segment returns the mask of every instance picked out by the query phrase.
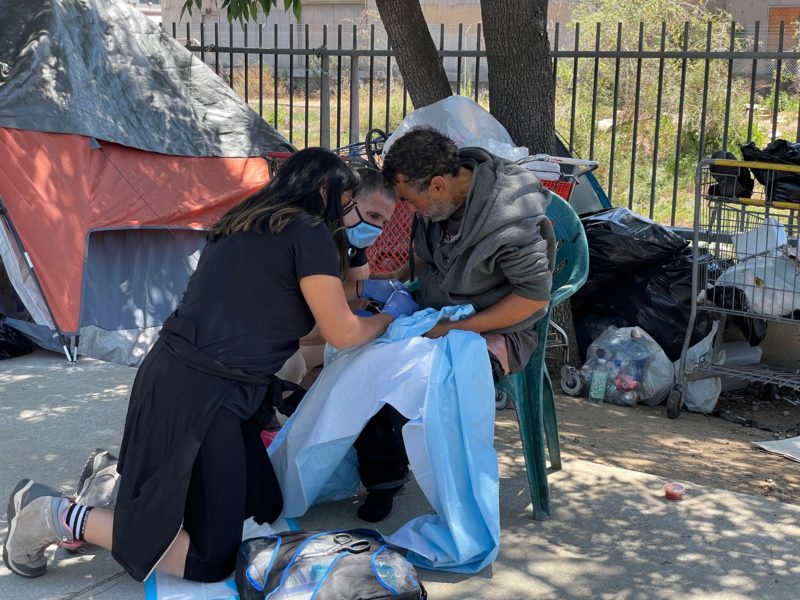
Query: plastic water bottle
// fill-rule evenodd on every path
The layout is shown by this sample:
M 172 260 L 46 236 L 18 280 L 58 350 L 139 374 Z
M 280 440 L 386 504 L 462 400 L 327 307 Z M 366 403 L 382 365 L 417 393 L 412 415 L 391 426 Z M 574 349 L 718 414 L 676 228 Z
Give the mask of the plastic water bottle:
M 589 397 L 591 402 L 599 403 L 603 402 L 606 394 L 606 389 L 608 381 L 608 372 L 606 366 L 607 363 L 605 359 L 601 358 L 597 360 L 597 365 L 593 371 L 591 376 Z

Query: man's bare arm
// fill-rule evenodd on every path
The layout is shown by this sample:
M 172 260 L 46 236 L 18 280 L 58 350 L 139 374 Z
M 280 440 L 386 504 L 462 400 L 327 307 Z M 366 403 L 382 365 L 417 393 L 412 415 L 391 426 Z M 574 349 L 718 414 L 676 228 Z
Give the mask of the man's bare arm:
M 490 307 L 470 317 L 456 322 L 442 321 L 425 335 L 430 338 L 438 338 L 455 329 L 483 333 L 513 326 L 524 321 L 539 311 L 548 306 L 550 301 L 530 300 L 512 293 Z

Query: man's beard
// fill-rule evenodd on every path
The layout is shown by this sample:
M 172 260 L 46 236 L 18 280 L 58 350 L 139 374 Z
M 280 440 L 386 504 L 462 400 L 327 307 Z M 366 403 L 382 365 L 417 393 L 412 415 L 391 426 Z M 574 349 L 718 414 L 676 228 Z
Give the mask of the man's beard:
M 439 222 L 449 219 L 456 211 L 458 207 L 452 203 L 440 200 L 440 201 L 431 202 L 426 216 L 432 221 Z

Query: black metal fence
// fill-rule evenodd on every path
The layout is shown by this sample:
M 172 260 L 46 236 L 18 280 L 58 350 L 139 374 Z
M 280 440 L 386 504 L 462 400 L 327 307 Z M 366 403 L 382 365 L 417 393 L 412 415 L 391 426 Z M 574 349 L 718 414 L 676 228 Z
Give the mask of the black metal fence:
M 694 168 L 698 160 L 716 150 L 729 150 L 738 156 L 738 146 L 753 140 L 759 147 L 778 137 L 800 141 L 800 85 L 798 40 L 793 28 L 781 23 L 779 29 L 766 31 L 758 23 L 749 31 L 734 22 L 713 21 L 699 25 L 668 23 L 606 26 L 558 25 L 551 32 L 557 130 L 579 156 L 601 161 L 598 178 L 615 205 L 626 205 L 663 223 L 680 226 L 691 222 Z M 297 146 L 318 145 L 335 148 L 362 141 L 363 133 L 375 127 L 390 131 L 413 109 L 384 32 L 377 26 L 299 27 L 215 25 L 211 28 L 187 26 L 181 41 L 227 81 L 253 108 Z M 455 93 L 467 95 L 488 108 L 487 68 L 480 24 L 471 31 L 460 24 L 457 32 L 442 25 L 432 30 Z M 172 36 L 179 37 L 176 25 L 172 25 Z

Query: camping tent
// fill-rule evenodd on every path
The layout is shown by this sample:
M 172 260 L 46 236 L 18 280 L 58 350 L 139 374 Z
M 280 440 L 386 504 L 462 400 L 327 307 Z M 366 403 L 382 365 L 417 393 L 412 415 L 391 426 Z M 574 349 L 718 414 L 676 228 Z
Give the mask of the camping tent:
M 0 275 L 6 276 L 32 318 L 6 321 L 51 349 L 62 348 L 74 360 L 79 337 L 81 354 L 127 364 L 138 364 L 165 318 L 178 303 L 204 243 L 204 231 L 228 209 L 267 183 L 268 169 L 262 155 L 287 143 L 202 62 L 123 0 L 0 0 L 0 175 Z

